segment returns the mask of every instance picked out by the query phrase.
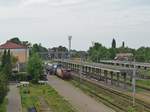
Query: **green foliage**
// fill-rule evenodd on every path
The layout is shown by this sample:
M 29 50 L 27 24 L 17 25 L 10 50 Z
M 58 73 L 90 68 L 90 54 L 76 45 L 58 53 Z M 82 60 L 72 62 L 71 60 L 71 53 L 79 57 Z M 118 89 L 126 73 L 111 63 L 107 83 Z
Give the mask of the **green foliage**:
M 8 100 L 5 98 L 2 104 L 0 104 L 0 112 L 7 112 L 7 108 Z
M 123 42 L 121 47 L 117 48 L 116 47 L 116 43 L 115 39 L 113 39 L 112 44 L 112 48 L 109 49 L 103 46 L 101 45 L 103 44 L 98 43 L 94 43 L 96 44 L 92 47 L 90 47 L 88 51 L 89 57 L 91 60 L 97 62 L 96 60 L 105 59 L 114 59 L 117 53 L 132 53 L 136 61 L 143 62 L 150 62 L 150 47 L 142 47 L 136 50 L 137 49 L 134 49 L 126 47 L 125 46 L 124 42 Z
M 150 48 L 148 47 L 142 47 L 138 49 L 137 50 L 135 54 L 135 57 L 137 61 L 144 62 L 142 61 L 146 62 L 150 62 Z
M 36 53 L 43 52 L 47 52 L 48 51 L 47 48 L 44 47 L 40 44 L 33 44 L 31 52 L 31 54 Z
M 122 48 L 126 47 L 125 46 L 125 42 L 123 40 L 122 44 Z
M 29 59 L 27 66 L 27 71 L 32 77 L 32 81 L 35 83 L 37 83 L 40 77 L 41 74 L 42 76 L 43 72 L 43 63 L 41 59 L 38 54 L 36 54 L 36 53 L 32 55 Z
M 11 55 L 10 50 L 6 51 L 6 49 L 3 54 L 2 59 L 1 69 L 3 73 L 8 77 L 6 77 L 7 79 L 11 76 L 9 75 L 12 75 L 12 59 Z
M 47 59 L 48 49 L 44 47 L 40 44 L 34 44 L 30 50 L 30 55 L 37 53 L 42 59 L 47 60 Z M 45 54 L 46 52 L 47 54 Z
M 130 48 L 126 47 L 118 47 L 120 48 L 116 48 L 116 52 L 119 53 L 131 53 L 135 54 L 135 49 Z
M 107 48 L 103 46 L 99 43 L 95 43 L 95 44 L 92 48 L 91 46 L 88 52 L 91 60 L 95 62 L 99 61 L 101 59 L 109 59 L 110 57 L 110 53 Z
M 150 80 L 136 80 L 136 84 L 146 88 L 150 89 Z
M 43 98 L 44 100 L 48 105 L 53 112 L 76 112 L 75 110 L 70 103 L 67 102 L 69 101 L 64 100 L 53 88 L 47 85 L 34 85 L 32 84 L 29 86 L 30 94 L 28 94 L 24 93 L 25 89 L 25 87 L 21 87 L 20 90 L 22 104 L 23 110 L 23 112 L 26 112 L 28 108 L 35 106 L 37 110 L 39 109 L 41 102 L 40 98 Z
M 136 112 L 135 108 L 131 107 L 128 109 L 128 112 Z
M 8 83 L 6 76 L 4 73 L 0 72 L 0 105 L 2 103 L 7 93 L 8 89 L 7 85 Z
M 114 48 L 115 50 L 116 46 L 116 41 L 113 37 L 112 44 L 112 48 Z
M 83 51 L 71 50 L 71 57 L 74 58 L 81 58 L 81 56 L 82 56 L 87 59 L 88 55 L 89 54 L 85 51 Z
M 11 54 L 11 59 L 12 65 L 16 65 L 17 61 L 18 63 L 18 58 L 12 55 Z
M 109 49 L 110 55 L 110 59 L 114 59 L 116 56 L 116 49 L 115 48 L 111 48 Z
M 67 52 L 68 54 L 68 49 L 66 47 L 62 46 L 57 46 L 59 47 L 54 47 L 51 49 L 50 50 L 50 51 L 58 53 L 57 56 L 57 58 L 62 58 L 62 52 L 66 53 L 64 55 L 63 53 L 63 58 L 67 57 L 68 56 Z M 53 56 L 54 58 L 54 55 Z
M 1 68 L 3 68 L 7 62 L 6 57 L 7 57 L 7 53 L 5 49 L 4 52 L 2 56 L 1 63 L 2 61 Z
M 27 47 L 30 48 L 31 47 L 31 43 L 30 43 L 27 41 L 22 41 L 22 45 Z
M 16 73 L 13 73 L 9 79 L 12 81 L 17 81 L 15 80 L 20 81 L 28 81 L 30 79 L 30 75 L 29 75 L 25 72 L 20 72 Z
M 9 41 L 17 44 L 21 44 L 22 43 L 18 37 L 15 37 L 9 40 Z
M 6 66 L 7 70 L 8 71 L 4 74 L 7 74 L 9 78 L 11 74 L 12 76 L 12 62 L 11 58 L 12 60 L 10 50 L 8 50 L 7 56 L 6 60 L 7 58 L 7 62 L 5 66 Z
M 14 43 L 22 45 L 27 47 L 31 47 L 31 43 L 30 43 L 27 41 L 22 41 L 17 37 L 15 37 L 9 40 L 9 41 Z
M 1 63 L 2 61 L 0 68 L 0 104 L 3 103 L 3 102 L 8 90 L 8 86 L 7 88 L 8 85 L 8 81 L 9 77 L 10 76 L 12 72 L 10 71 L 12 71 L 11 60 L 10 50 L 7 51 L 5 50 L 2 56 Z
M 67 52 L 68 51 L 66 47 L 62 46 L 57 46 L 59 47 L 54 47 L 51 49 L 55 52 L 58 52 L 56 51 L 61 52 Z

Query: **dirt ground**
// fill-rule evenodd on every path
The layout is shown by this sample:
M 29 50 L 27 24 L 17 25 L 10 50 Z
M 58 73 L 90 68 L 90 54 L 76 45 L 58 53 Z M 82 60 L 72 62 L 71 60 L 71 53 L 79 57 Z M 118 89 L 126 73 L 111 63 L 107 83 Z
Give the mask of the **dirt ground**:
M 57 92 L 74 106 L 78 111 L 79 112 L 116 112 L 103 104 L 98 102 L 89 96 L 84 93 L 80 90 L 69 83 L 63 80 L 58 78 L 55 76 L 48 76 L 48 84 L 52 86 Z

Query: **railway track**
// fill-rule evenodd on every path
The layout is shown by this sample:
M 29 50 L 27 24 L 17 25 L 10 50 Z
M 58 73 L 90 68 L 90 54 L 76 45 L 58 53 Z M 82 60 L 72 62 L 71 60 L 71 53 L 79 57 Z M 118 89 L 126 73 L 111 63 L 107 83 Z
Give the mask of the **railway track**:
M 88 93 L 90 95 L 94 97 L 99 100 L 105 104 L 109 106 L 118 112 L 127 112 L 128 110 L 128 108 L 132 107 L 132 97 L 117 90 L 112 89 L 101 85 L 98 81 L 92 80 L 91 78 L 85 77 L 80 77 L 79 75 L 75 75 L 74 73 L 73 78 L 76 82 L 77 83 L 79 83 L 79 78 L 81 78 L 82 82 L 81 82 L 82 84 L 78 87 L 80 88 L 84 91 Z M 135 108 L 137 112 L 150 112 L 150 104 L 146 103 L 145 102 L 138 99 L 136 99 L 136 101 Z

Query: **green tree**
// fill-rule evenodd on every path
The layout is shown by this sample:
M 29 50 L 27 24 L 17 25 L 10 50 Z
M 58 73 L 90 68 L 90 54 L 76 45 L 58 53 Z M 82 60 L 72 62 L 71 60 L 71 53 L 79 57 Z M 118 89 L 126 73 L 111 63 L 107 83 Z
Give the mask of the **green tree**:
M 2 56 L 1 61 L 2 62 L 0 68 L 0 105 L 3 101 L 3 100 L 7 93 L 8 89 L 7 84 L 8 86 L 8 74 L 6 74 L 7 72 L 8 69 L 9 71 L 8 64 L 8 59 L 7 61 L 8 57 L 8 54 L 6 50 L 5 50 Z
M 122 48 L 126 47 L 125 46 L 125 42 L 123 40 L 122 44 Z
M 40 44 L 33 44 L 32 48 L 30 50 L 30 55 L 37 53 L 42 59 L 47 60 L 48 56 L 47 58 L 48 54 L 48 49 L 44 47 Z
M 18 58 L 12 55 L 11 56 L 11 60 L 12 66 L 15 66 L 18 61 Z
M 47 52 L 48 51 L 47 48 L 44 47 L 40 44 L 33 44 L 32 51 L 34 53 L 43 52 Z
M 7 52 L 8 51 L 4 50 L 4 54 L 3 52 L 1 61 L 2 62 L 1 67 L 2 69 L 4 67 L 7 61 L 6 57 L 7 59 Z
M 116 49 L 115 48 L 111 48 L 109 49 L 110 55 L 110 59 L 114 59 L 116 56 Z
M 8 82 L 6 77 L 4 73 L 0 72 L 0 105 L 3 101 L 3 100 L 5 97 L 7 93 L 8 89 Z
M 43 73 L 43 63 L 41 59 L 37 53 L 33 54 L 32 55 L 29 59 L 27 66 L 27 71 L 32 77 L 32 81 L 35 83 L 37 83 L 40 77 Z
M 113 38 L 112 42 L 112 46 L 109 50 L 110 54 L 110 59 L 114 59 L 116 56 L 116 40 Z
M 8 78 L 11 74 L 12 76 L 12 58 L 10 50 L 8 50 L 7 54 L 6 58 L 7 56 L 7 61 L 6 65 L 5 65 L 7 69 L 7 73 L 5 74 L 8 74 Z
M 99 60 L 104 59 L 109 59 L 110 58 L 110 54 L 108 49 L 105 47 L 101 45 L 103 44 L 98 43 L 94 43 L 96 44 L 92 47 L 90 47 L 90 49 L 88 51 L 89 56 L 91 60 L 95 62 L 99 62 Z
M 22 44 L 22 43 L 18 37 L 15 37 L 11 39 L 8 41 L 18 44 Z
M 22 45 L 27 47 L 30 48 L 31 47 L 31 43 L 27 41 L 22 41 Z
M 17 37 L 15 37 L 7 41 L 11 42 L 25 46 L 29 48 L 31 47 L 31 43 L 30 43 L 27 41 L 22 41 Z
M 32 53 L 38 53 L 40 51 L 39 48 L 38 44 L 34 44 L 32 47 Z
M 7 77 L 8 79 L 9 77 L 12 73 L 12 59 L 11 55 L 10 50 L 6 51 L 6 49 L 3 54 L 2 58 L 1 71 L 3 71 L 3 72 Z
M 148 47 L 142 47 L 138 49 L 137 49 L 135 53 L 135 57 L 137 61 L 144 62 L 150 62 L 150 48 Z
M 58 52 L 56 51 L 61 52 L 68 52 L 68 49 L 66 47 L 62 46 L 57 46 L 59 47 L 54 47 L 51 49 L 55 52 Z
M 113 37 L 112 44 L 112 48 L 114 48 L 115 50 L 116 46 L 116 41 Z
M 31 54 L 38 53 L 39 54 L 43 52 L 48 52 L 47 48 L 44 47 L 40 44 L 33 44 L 31 51 Z

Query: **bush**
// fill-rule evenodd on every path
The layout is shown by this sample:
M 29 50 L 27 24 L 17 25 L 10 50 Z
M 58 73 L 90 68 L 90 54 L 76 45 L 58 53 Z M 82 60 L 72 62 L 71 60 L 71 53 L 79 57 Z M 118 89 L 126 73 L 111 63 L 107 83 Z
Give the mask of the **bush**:
M 2 103 L 4 99 L 7 94 L 8 90 L 8 85 L 7 87 L 8 81 L 6 79 L 4 74 L 2 73 L 0 73 L 0 105 Z
M 131 107 L 128 109 L 128 112 L 136 112 L 135 108 Z
M 25 72 L 18 72 L 20 73 L 15 73 L 11 76 L 10 80 L 13 81 L 17 81 L 15 80 L 20 81 L 28 81 L 32 80 L 32 77 L 28 74 Z
M 30 90 L 28 88 L 24 88 L 23 91 L 24 94 L 30 94 Z

